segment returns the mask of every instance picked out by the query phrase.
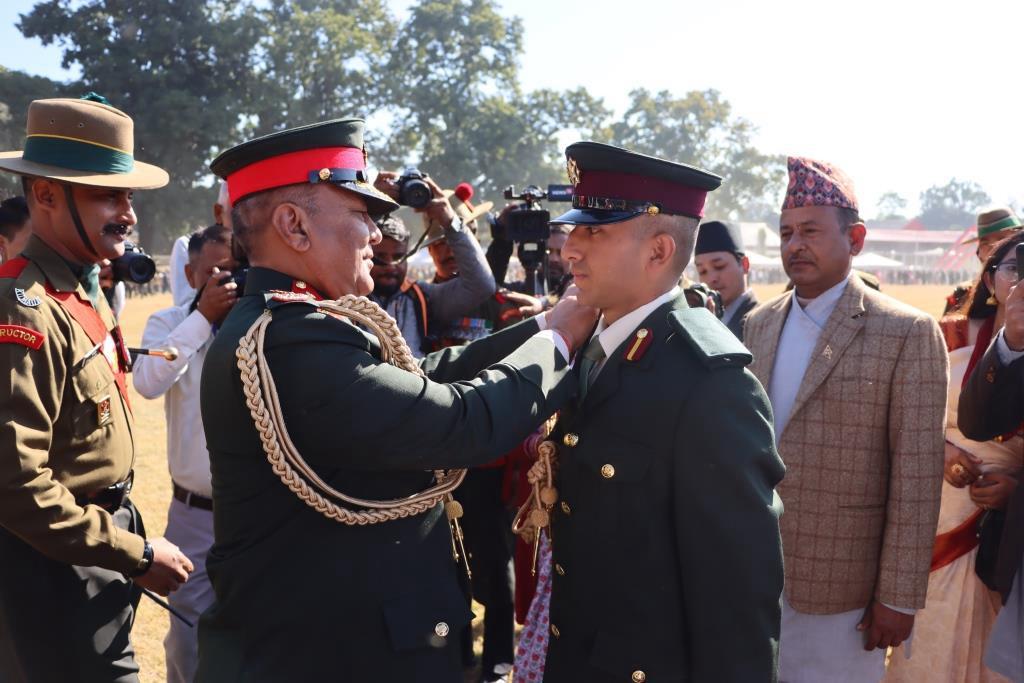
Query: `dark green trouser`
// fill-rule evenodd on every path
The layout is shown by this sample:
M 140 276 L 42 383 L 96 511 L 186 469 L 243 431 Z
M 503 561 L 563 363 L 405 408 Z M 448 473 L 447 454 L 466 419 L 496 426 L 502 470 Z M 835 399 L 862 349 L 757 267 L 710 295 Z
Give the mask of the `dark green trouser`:
M 129 636 L 141 592 L 120 573 L 101 568 L 72 566 L 49 559 L 0 526 L 0 681 L 38 683 L 81 681 L 138 683 L 138 670 Z M 127 503 L 114 514 L 116 526 L 144 535 L 142 520 L 134 506 Z

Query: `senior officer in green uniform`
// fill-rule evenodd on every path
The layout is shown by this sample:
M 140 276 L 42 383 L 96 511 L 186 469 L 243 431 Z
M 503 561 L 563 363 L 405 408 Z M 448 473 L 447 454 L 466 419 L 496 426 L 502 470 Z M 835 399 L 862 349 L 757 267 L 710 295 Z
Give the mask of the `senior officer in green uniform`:
M 708 310 L 689 307 L 676 284 L 689 260 L 707 192 L 717 188 L 722 179 L 699 169 L 592 142 L 580 142 L 566 148 L 570 178 L 574 185 L 573 209 L 552 222 L 575 225 L 561 254 L 571 265 L 581 302 L 601 309 L 602 317 L 578 360 L 581 399 L 562 411 L 554 437 L 558 450 L 557 488 L 560 499 L 552 508 L 553 578 L 545 682 L 775 681 L 783 578 L 779 518 L 782 508 L 774 490 L 785 470 L 774 446 L 771 410 L 764 390 L 746 368 L 752 356 Z
M 210 167 L 229 184 L 235 233 L 251 261 L 244 294 L 226 319 L 208 353 L 202 379 L 201 406 L 212 466 L 215 539 L 207 564 L 217 602 L 200 620 L 200 681 L 462 681 L 457 635 L 471 617 L 457 581 L 453 549 L 462 554 L 450 531 L 444 508 L 432 498 L 413 510 L 409 499 L 435 483 L 453 480 L 432 470 L 485 463 L 516 445 L 571 396 L 576 387 L 567 370 L 569 350 L 591 330 L 597 313 L 570 300 L 540 321 L 528 321 L 470 345 L 426 357 L 421 366 L 427 376 L 383 362 L 397 344 L 360 331 L 341 311 L 360 309 L 372 316 L 376 307 L 363 297 L 371 290 L 372 247 L 382 236 L 369 215 L 393 210 L 398 205 L 366 183 L 362 120 L 346 118 L 285 131 L 243 143 L 219 156 Z M 449 229 L 464 229 L 437 186 L 427 211 Z M 322 301 L 347 295 L 357 295 L 337 305 Z
M 99 288 L 97 262 L 124 254 L 124 239 L 136 221 L 131 200 L 131 189 L 159 188 L 168 182 L 166 171 L 133 160 L 133 123 L 126 114 L 93 99 L 51 99 L 30 103 L 25 151 L 0 153 L 0 169 L 22 176 L 34 233 L 23 255 L 0 266 L 0 366 L 12 379 L 0 387 L 0 566 L 0 676 L 6 681 L 134 681 L 138 674 L 129 635 L 139 594 L 129 581 L 166 595 L 186 579 L 193 565 L 165 539 L 146 540 L 139 516 L 128 500 L 134 456 L 133 429 L 124 376 L 128 360 L 121 333 Z

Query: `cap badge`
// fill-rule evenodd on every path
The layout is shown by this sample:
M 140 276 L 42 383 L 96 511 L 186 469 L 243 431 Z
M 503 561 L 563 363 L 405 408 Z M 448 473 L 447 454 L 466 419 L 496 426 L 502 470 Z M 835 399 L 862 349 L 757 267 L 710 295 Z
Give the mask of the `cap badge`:
M 577 164 L 574 158 L 570 157 L 567 160 L 567 172 L 570 183 L 574 185 L 574 186 L 579 184 L 581 178 L 581 174 Z
M 625 357 L 626 361 L 635 361 L 642 358 L 653 339 L 649 329 L 645 328 L 640 328 L 635 333 L 628 347 Z
M 318 176 L 321 181 L 325 181 L 329 180 L 331 176 L 331 172 L 329 168 L 323 168 L 319 171 Z
M 656 205 L 647 206 L 646 213 L 650 215 L 658 215 L 660 212 L 660 208 Z

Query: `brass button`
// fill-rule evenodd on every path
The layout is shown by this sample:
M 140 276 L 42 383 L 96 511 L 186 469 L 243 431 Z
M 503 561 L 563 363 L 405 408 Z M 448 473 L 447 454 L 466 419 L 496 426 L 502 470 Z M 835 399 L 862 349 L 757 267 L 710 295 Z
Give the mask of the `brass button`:
M 609 464 L 606 464 L 601 467 L 601 474 L 603 478 L 610 479 L 615 476 L 615 469 L 613 465 Z
M 564 569 L 560 564 L 556 563 L 554 566 L 555 570 L 558 575 L 563 576 L 565 575 L 565 571 Z
M 571 514 L 571 507 L 567 502 L 563 500 L 560 505 L 562 512 L 567 516 Z
M 556 625 L 552 623 L 550 626 L 550 631 L 552 636 L 556 638 L 560 638 L 560 631 Z
M 569 447 L 574 447 L 578 444 L 579 440 L 579 436 L 574 433 L 566 433 L 563 439 L 563 444 Z
M 438 637 L 445 638 L 450 633 L 450 629 L 447 623 L 442 621 L 437 623 L 434 628 L 434 632 Z
M 633 672 L 631 678 L 634 683 L 645 683 L 646 679 L 646 675 L 644 671 L 638 670 Z

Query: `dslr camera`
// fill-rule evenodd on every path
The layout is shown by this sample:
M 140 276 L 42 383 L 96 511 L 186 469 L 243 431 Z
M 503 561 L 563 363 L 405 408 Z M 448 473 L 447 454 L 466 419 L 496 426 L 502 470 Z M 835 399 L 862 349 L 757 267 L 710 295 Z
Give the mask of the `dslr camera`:
M 424 180 L 429 177 L 414 166 L 407 166 L 397 180 L 399 204 L 418 209 L 425 207 L 433 198 L 432 190 Z
M 151 281 L 156 273 L 157 267 L 152 258 L 146 254 L 142 248 L 133 242 L 125 241 L 125 254 L 111 261 L 111 267 L 115 281 L 124 281 L 142 285 Z

